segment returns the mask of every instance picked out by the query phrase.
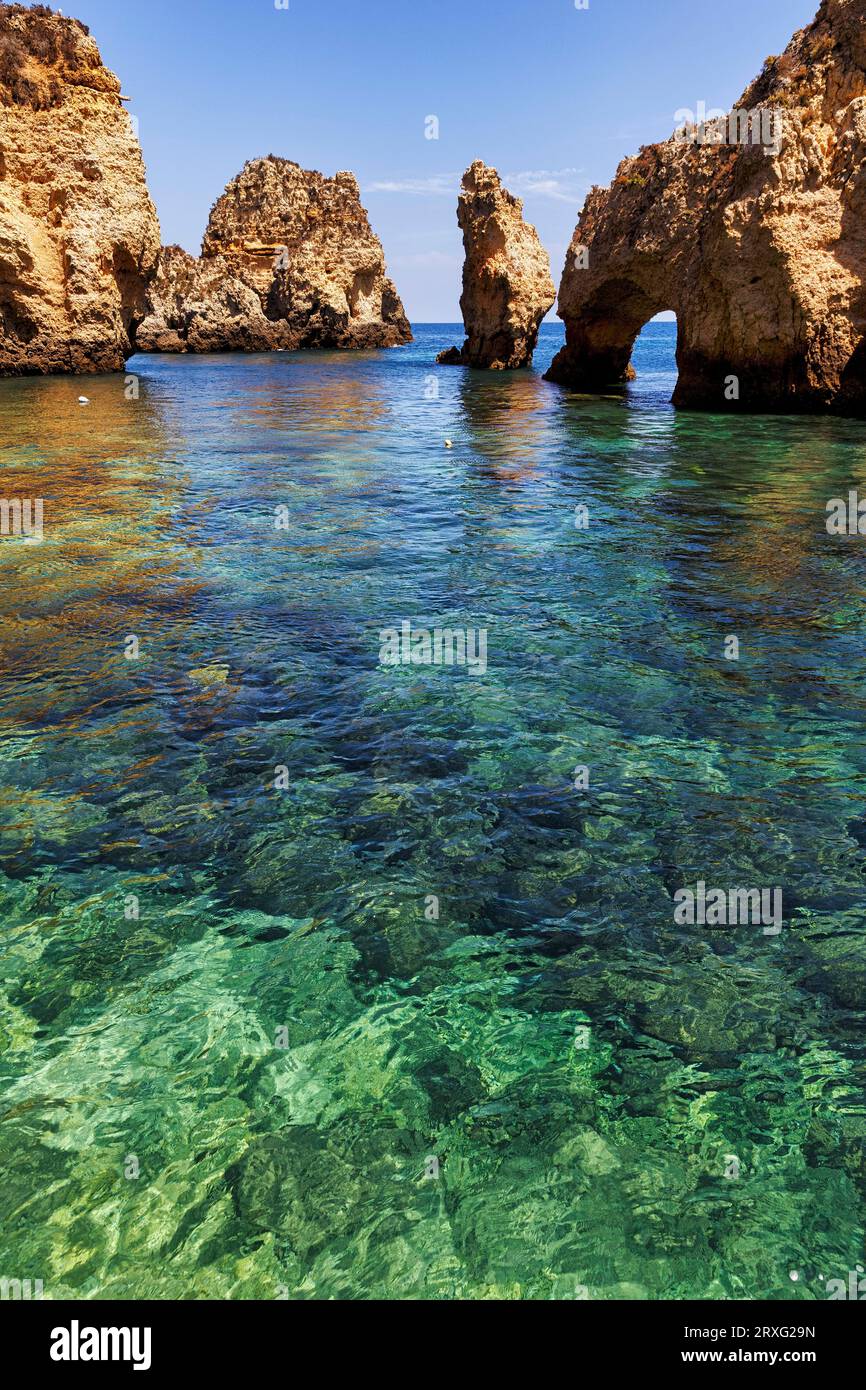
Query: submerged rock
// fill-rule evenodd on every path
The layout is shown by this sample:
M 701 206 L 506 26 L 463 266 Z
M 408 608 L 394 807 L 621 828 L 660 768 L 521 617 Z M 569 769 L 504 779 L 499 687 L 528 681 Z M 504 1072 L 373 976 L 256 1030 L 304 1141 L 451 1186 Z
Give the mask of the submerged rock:
M 531 365 L 541 322 L 554 303 L 556 291 L 550 273 L 549 258 L 534 227 L 522 220 L 523 202 L 503 188 L 497 171 L 476 160 L 465 173 L 458 203 L 458 220 L 463 233 L 465 257 L 461 306 L 467 337 L 462 349 L 454 347 L 440 354 L 437 360 L 443 364 L 498 369 L 512 369 Z
M 363 1176 L 310 1125 L 289 1126 L 283 1133 L 254 1138 L 243 1158 L 227 1175 L 238 1215 L 247 1227 L 255 1231 L 278 1232 L 290 1237 L 293 1246 L 303 1258 L 323 1243 L 344 1238 L 351 1225 L 363 1192 Z
M 160 239 L 157 216 L 147 190 L 141 149 L 121 100 L 119 79 L 103 66 L 97 47 L 85 25 L 39 6 L 0 5 L 0 375 L 119 371 L 134 348 L 135 331 L 145 313 L 145 288 L 156 264 Z
M 150 311 L 139 340 L 144 351 L 259 351 L 280 348 L 383 348 L 411 341 L 411 331 L 393 281 L 387 278 L 383 251 L 361 203 L 358 184 L 352 173 L 340 172 L 330 179 L 287 160 L 270 156 L 247 163 L 212 209 L 199 261 L 177 247 L 164 248 L 150 298 Z
M 559 298 L 559 313 L 567 325 L 566 344 L 553 362 L 547 379 L 590 391 L 626 379 L 633 343 L 642 326 L 660 311 L 675 310 L 679 324 L 677 405 L 717 409 L 835 410 L 862 415 L 866 406 L 866 9 L 863 0 L 824 0 L 813 24 L 795 35 L 782 57 L 769 59 L 729 118 L 684 127 L 666 142 L 648 146 L 621 164 L 611 187 L 590 191 L 568 252 Z

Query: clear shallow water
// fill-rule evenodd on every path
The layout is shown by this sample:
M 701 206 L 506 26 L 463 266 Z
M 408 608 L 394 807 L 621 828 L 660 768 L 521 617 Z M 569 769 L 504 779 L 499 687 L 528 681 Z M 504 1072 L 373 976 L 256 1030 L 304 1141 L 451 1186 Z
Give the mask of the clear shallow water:
M 492 377 L 432 366 L 435 352 L 461 338 L 453 326 L 419 328 L 414 345 L 385 354 L 133 359 L 141 399 L 125 400 L 123 378 L 0 382 L 2 495 L 46 499 L 43 545 L 0 540 L 0 831 L 2 846 L 0 1277 L 43 1278 L 46 1297 L 202 1298 L 816 1298 L 863 1259 L 866 786 L 863 539 L 826 536 L 825 501 L 866 482 L 863 426 L 857 422 L 674 414 L 673 326 L 651 325 L 637 347 L 638 382 L 603 399 L 568 396 L 531 373 Z M 783 887 L 785 930 L 675 926 L 672 893 L 703 878 L 709 885 Z M 414 625 L 487 628 L 488 672 L 379 665 L 379 630 L 406 619 Z M 536 367 L 544 371 L 561 333 L 545 327 Z M 590 767 L 589 791 L 572 789 L 575 765 Z M 740 636 L 740 662 L 722 659 L 729 633 Z M 123 658 L 128 634 L 140 638 L 140 660 Z M 439 1179 L 424 1181 L 427 1156 L 439 1157 Z M 578 505 L 589 507 L 589 530 L 572 525 Z M 274 767 L 288 768 L 287 790 L 274 790 Z

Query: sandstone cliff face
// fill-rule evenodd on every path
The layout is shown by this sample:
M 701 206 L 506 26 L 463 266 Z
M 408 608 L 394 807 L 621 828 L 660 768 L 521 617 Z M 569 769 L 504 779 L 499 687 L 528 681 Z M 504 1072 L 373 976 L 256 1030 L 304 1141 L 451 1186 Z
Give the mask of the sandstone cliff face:
M 622 163 L 609 190 L 594 189 L 587 199 L 566 260 L 558 311 L 566 323 L 567 339 L 547 378 L 589 390 L 626 378 L 634 339 L 647 320 L 662 310 L 677 311 L 679 382 L 673 399 L 676 405 L 720 409 L 821 410 L 866 413 L 866 10 L 866 0 L 825 0 L 813 24 L 797 34 L 781 58 L 772 58 L 736 106 L 743 112 L 774 111 L 774 122 L 754 116 L 737 131 L 723 122 L 647 148 Z M 753 144 L 729 143 L 738 135 Z
M 156 275 L 150 286 L 148 297 L 150 310 L 137 335 L 137 347 L 144 352 L 174 352 L 265 351 L 295 346 L 288 324 L 271 322 L 264 314 L 258 294 L 234 274 L 231 266 L 221 255 L 198 260 L 178 246 L 169 246 L 161 251 Z
M 495 369 L 512 369 L 531 365 L 541 322 L 554 302 L 556 293 L 550 272 L 550 262 L 534 227 L 523 221 L 523 202 L 503 188 L 497 171 L 476 160 L 464 174 L 458 202 L 458 221 L 463 233 L 465 256 L 461 308 L 467 337 L 462 349 L 452 348 L 438 357 L 439 362 Z
M 213 207 L 198 262 L 175 247 L 164 251 L 151 294 L 150 313 L 138 338 L 143 349 L 157 351 L 254 351 L 275 348 L 381 348 L 411 341 L 411 331 L 396 289 L 387 277 L 381 244 L 371 229 L 354 175 L 342 171 L 330 179 L 287 160 L 270 157 L 249 162 Z
M 103 65 L 96 45 L 80 22 L 53 14 L 44 6 L 0 5 L 0 375 L 121 370 L 143 314 L 146 282 L 155 267 L 160 239 L 157 217 L 147 191 L 141 151 L 120 97 L 120 83 Z

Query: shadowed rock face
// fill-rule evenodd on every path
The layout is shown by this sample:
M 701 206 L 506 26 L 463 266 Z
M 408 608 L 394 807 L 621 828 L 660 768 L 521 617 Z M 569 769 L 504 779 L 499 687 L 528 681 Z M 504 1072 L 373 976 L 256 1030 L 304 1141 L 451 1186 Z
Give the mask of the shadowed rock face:
M 411 341 L 411 331 L 396 289 L 387 277 L 381 244 L 371 229 L 354 175 L 342 171 L 330 179 L 287 160 L 270 156 L 248 163 L 213 207 L 198 262 L 176 247 L 165 248 L 151 294 L 150 313 L 138 339 L 143 349 L 154 351 L 259 351 L 274 348 L 381 348 Z
M 197 259 L 178 246 L 168 246 L 161 251 L 156 276 L 149 289 L 151 311 L 137 334 L 138 348 L 145 352 L 173 352 L 266 351 L 295 346 L 294 336 L 286 323 L 272 322 L 265 316 L 258 293 L 236 275 L 227 261 L 221 256 Z
M 662 310 L 674 310 L 678 318 L 678 382 L 673 403 L 687 407 L 765 410 L 834 410 L 858 415 L 866 411 L 866 0 L 825 0 L 813 24 L 797 34 L 781 57 L 772 59 L 736 105 L 739 112 L 774 111 L 774 121 L 742 121 L 737 145 L 733 122 L 708 125 L 694 143 L 695 127 L 622 162 L 611 188 L 589 193 L 567 256 L 557 310 L 566 323 L 566 345 L 553 362 L 547 378 L 588 391 L 626 379 L 634 339 L 647 320 Z
M 523 202 L 503 188 L 497 171 L 476 160 L 464 175 L 458 202 L 458 220 L 463 233 L 465 257 L 461 306 L 467 337 L 462 349 L 452 348 L 437 358 L 442 363 L 494 369 L 509 369 L 530 366 L 541 322 L 555 300 L 555 287 L 551 278 L 549 258 L 540 242 L 535 228 L 522 220 Z
M 45 6 L 0 5 L 0 375 L 119 371 L 133 350 L 136 329 L 145 312 L 145 286 L 156 264 L 160 238 L 156 213 L 147 191 L 141 151 L 121 99 L 118 79 L 103 66 L 96 44 L 80 22 L 54 14 Z

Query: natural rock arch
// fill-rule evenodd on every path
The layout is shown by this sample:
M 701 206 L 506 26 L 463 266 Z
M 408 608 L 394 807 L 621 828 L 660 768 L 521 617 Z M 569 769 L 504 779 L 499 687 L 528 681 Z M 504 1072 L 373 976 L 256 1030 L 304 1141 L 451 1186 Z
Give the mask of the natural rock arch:
M 866 415 L 866 291 L 866 0 L 825 0 L 813 24 L 795 36 L 782 58 L 772 58 L 736 106 L 745 118 L 686 132 L 622 162 L 610 189 L 593 189 L 586 201 L 566 261 L 557 310 L 566 323 L 566 343 L 551 366 L 547 379 L 586 390 L 626 379 L 630 349 L 641 323 L 663 308 L 674 309 L 678 322 L 676 405 L 714 409 L 833 410 Z M 772 110 L 774 137 L 767 141 L 763 116 Z
M 672 308 L 665 295 L 651 294 L 637 282 L 615 276 L 601 281 L 596 292 L 584 306 L 579 319 L 568 339 L 573 366 L 569 379 L 570 384 L 592 390 L 629 379 L 634 375 L 631 360 L 634 344 L 645 326 L 660 313 Z

